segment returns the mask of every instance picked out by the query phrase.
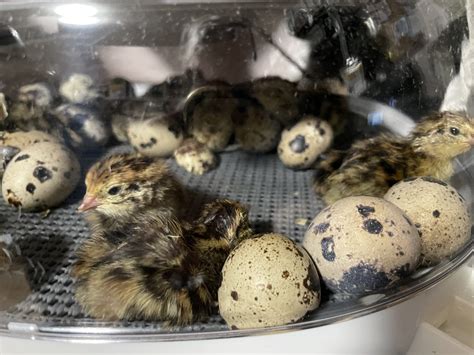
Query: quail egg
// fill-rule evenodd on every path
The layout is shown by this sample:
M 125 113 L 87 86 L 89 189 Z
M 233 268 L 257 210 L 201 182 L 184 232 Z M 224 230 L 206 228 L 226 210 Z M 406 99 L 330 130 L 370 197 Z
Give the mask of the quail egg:
M 281 127 L 280 123 L 272 118 L 262 106 L 258 102 L 247 100 L 242 100 L 241 104 L 234 111 L 232 116 L 235 127 L 235 137 L 236 141 L 243 150 L 256 153 L 266 153 L 276 148 L 280 137 Z
M 94 100 L 99 96 L 93 79 L 89 75 L 77 73 L 74 73 L 66 80 L 61 84 L 59 88 L 59 92 L 63 98 L 72 103 L 87 103 Z
M 215 168 L 217 164 L 217 157 L 207 146 L 193 139 L 187 139 L 182 144 L 174 153 L 177 164 L 193 174 L 201 175 Z
M 228 87 L 220 88 L 215 87 L 214 90 L 208 90 L 199 94 L 198 98 L 193 98 L 191 103 L 186 105 L 185 111 L 190 134 L 199 142 L 204 144 L 213 151 L 219 151 L 224 149 L 228 144 L 233 134 L 234 129 L 232 119 L 232 113 L 235 109 L 237 105 L 237 100 L 229 96 L 225 97 L 225 90 Z M 223 89 L 224 93 L 218 91 Z
M 355 196 L 342 199 L 327 207 L 316 216 L 305 233 L 303 245 L 312 257 L 327 287 L 332 291 L 356 295 L 374 291 L 385 288 L 413 272 L 418 265 L 421 248 L 421 241 L 417 231 L 413 224 L 397 206 L 380 198 L 361 196 Z
M 81 105 L 71 104 L 62 104 L 54 110 L 54 114 L 64 127 L 66 138 L 69 144 L 73 147 L 79 149 L 92 149 L 106 144 L 110 136 L 110 128 L 102 121 L 97 112 Z
M 471 221 L 466 201 L 453 187 L 442 181 L 431 177 L 416 177 L 403 180 L 390 188 L 384 198 L 401 208 L 413 222 L 421 237 L 421 257 L 422 265 L 427 266 L 438 263 L 444 258 L 448 258 L 458 251 L 471 238 Z
M 264 78 L 258 79 L 251 83 L 250 95 L 258 100 L 269 113 L 284 126 L 292 124 L 298 116 L 299 112 L 296 84 L 278 77 L 268 77 Z
M 181 123 L 177 117 L 173 115 L 174 116 L 163 116 L 150 119 L 146 119 L 137 121 L 133 121 L 129 123 L 127 132 L 130 144 L 139 152 L 146 156 L 161 157 L 168 157 L 172 155 L 175 150 L 179 147 L 183 140 L 183 131 Z
M 243 241 L 232 251 L 226 261 L 222 270 L 222 283 L 218 291 L 218 300 L 220 313 L 231 329 L 253 328 L 280 325 L 295 322 L 304 317 L 306 313 L 318 307 L 321 299 L 319 277 L 311 259 L 303 249 L 285 236 L 277 234 L 263 234 Z
M 58 205 L 66 199 L 75 188 L 80 178 L 80 165 L 73 153 L 61 144 L 50 142 L 41 142 L 32 145 L 20 151 L 10 162 L 5 170 L 2 181 L 2 191 L 4 199 L 8 204 L 26 211 L 44 210 Z
M 325 151 L 330 145 L 332 141 L 333 135 L 330 125 L 326 122 L 311 116 L 308 116 L 290 128 L 283 130 L 278 148 L 278 156 L 285 166 L 296 169 L 304 169 L 310 167 L 315 162 L 319 155 Z

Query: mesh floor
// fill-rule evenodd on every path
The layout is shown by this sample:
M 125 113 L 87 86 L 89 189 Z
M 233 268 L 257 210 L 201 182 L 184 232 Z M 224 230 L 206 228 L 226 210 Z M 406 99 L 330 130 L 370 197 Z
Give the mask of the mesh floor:
M 38 214 L 20 214 L 2 201 L 0 205 L 0 217 L 2 232 L 10 234 L 18 244 L 24 256 L 30 259 L 29 276 L 32 288 L 32 292 L 27 299 L 0 315 L 8 321 L 21 321 L 69 324 L 78 324 L 77 321 L 95 322 L 92 325 L 111 325 L 93 321 L 84 314 L 74 298 L 74 281 L 69 275 L 75 252 L 80 244 L 88 235 L 87 225 L 75 211 L 84 188 L 80 187 L 64 206 L 55 210 L 46 218 Z M 172 168 L 187 187 L 191 189 L 189 205 L 191 210 L 195 209 L 206 200 L 216 197 L 224 197 L 240 201 L 249 207 L 251 222 L 256 232 L 280 232 L 301 243 L 307 224 L 323 206 L 310 189 L 313 171 L 297 172 L 284 168 L 276 155 L 252 155 L 241 152 L 233 152 L 221 154 L 221 163 L 217 169 L 203 176 L 195 176 L 186 172 L 171 161 Z M 207 324 L 195 324 L 189 328 L 198 330 L 227 329 L 221 317 L 215 316 Z M 112 325 L 118 327 L 160 328 L 160 324 L 155 323 L 133 322 L 129 323 L 121 322 Z

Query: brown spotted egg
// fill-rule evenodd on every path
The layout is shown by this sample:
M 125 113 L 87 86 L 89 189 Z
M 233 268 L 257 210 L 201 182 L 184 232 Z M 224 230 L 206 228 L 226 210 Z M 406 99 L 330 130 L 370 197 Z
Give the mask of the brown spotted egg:
M 315 262 L 324 282 L 331 291 L 352 294 L 361 294 L 385 288 L 413 272 L 418 265 L 421 248 L 421 242 L 417 230 L 411 222 L 397 206 L 380 198 L 361 196 L 355 196 L 342 199 L 322 210 L 311 223 L 305 235 L 303 244 Z
M 442 181 L 431 177 L 419 177 L 407 179 L 391 187 L 386 194 L 384 198 L 401 208 L 413 222 L 418 230 L 421 237 L 421 256 L 422 265 L 426 266 L 435 264 L 452 255 L 468 242 L 471 236 L 471 219 L 469 215 L 468 206 L 465 200 L 453 187 Z
M 2 181 L 2 191 L 4 199 L 7 203 L 24 211 L 45 210 L 58 205 L 66 199 L 75 188 L 80 178 L 80 165 L 73 153 L 64 146 L 60 144 L 51 142 L 40 142 L 32 145 L 20 151 L 10 162 L 5 170 Z
M 319 155 L 325 151 L 331 145 L 333 134 L 330 124 L 315 117 L 309 116 L 299 122 L 292 127 L 283 130 L 278 148 L 278 156 L 285 166 L 296 169 L 304 169 L 309 167 L 314 164 Z
M 277 234 L 265 234 L 244 241 L 233 250 L 225 262 L 222 272 L 222 283 L 218 293 L 219 311 L 231 329 L 253 328 L 280 325 L 295 322 L 304 317 L 306 313 L 318 307 L 320 302 L 320 287 L 318 275 L 313 263 L 306 251 L 284 236 Z

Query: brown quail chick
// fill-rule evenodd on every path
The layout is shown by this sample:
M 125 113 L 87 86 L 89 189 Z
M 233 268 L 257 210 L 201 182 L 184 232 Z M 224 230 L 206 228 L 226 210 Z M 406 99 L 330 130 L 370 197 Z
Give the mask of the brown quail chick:
M 204 206 L 203 210 L 187 234 L 188 243 L 195 252 L 200 261 L 200 268 L 205 271 L 205 281 L 214 301 L 217 302 L 217 292 L 221 282 L 221 271 L 225 261 L 232 249 L 236 247 L 241 241 L 251 236 L 253 233 L 250 227 L 248 217 L 248 210 L 236 201 L 221 199 L 209 203 Z
M 356 142 L 348 151 L 333 151 L 328 154 L 327 159 L 319 162 L 317 175 L 314 186 L 316 192 L 321 194 L 326 203 L 330 204 L 344 197 L 358 195 L 383 196 L 388 189 L 400 180 L 413 176 L 432 176 L 442 180 L 448 180 L 453 174 L 452 160 L 457 156 L 470 150 L 474 145 L 474 119 L 453 112 L 440 112 L 421 119 L 407 138 L 384 134 L 377 137 Z
M 142 223 L 130 223 L 123 230 L 103 233 L 95 233 L 82 246 L 77 254 L 78 259 L 73 268 L 73 276 L 77 279 L 76 290 L 76 298 L 88 314 L 96 318 L 112 321 L 121 320 L 135 320 L 164 321 L 166 326 L 183 326 L 204 318 L 210 314 L 212 299 L 206 286 L 204 273 L 200 271 L 198 260 L 192 251 L 187 245 L 180 226 L 174 218 L 163 218 L 149 214 L 142 216 Z
M 82 203 L 79 208 L 80 211 L 88 211 L 86 217 L 94 232 L 105 231 L 120 231 L 130 223 L 140 223 L 148 213 L 163 218 L 171 217 L 180 215 L 184 195 L 180 183 L 168 169 L 166 163 L 162 160 L 131 153 L 114 155 L 108 157 L 98 162 L 89 169 L 86 178 L 86 194 Z

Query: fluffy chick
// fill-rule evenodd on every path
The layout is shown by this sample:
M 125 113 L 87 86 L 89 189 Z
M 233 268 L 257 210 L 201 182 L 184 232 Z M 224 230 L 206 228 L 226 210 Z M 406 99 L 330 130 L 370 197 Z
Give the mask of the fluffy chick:
M 410 176 L 432 176 L 442 180 L 448 180 L 453 174 L 452 160 L 457 156 L 470 150 L 474 145 L 474 119 L 453 112 L 443 112 L 433 114 L 422 119 L 407 138 L 384 134 L 377 137 L 356 142 L 348 151 L 331 151 L 325 160 L 319 162 L 314 187 L 316 192 L 321 194 L 326 203 L 330 204 L 344 197 L 358 195 L 383 196 L 388 189 L 397 182 Z
M 122 232 L 106 233 L 95 233 L 82 246 L 76 255 L 78 259 L 73 268 L 73 276 L 77 279 L 76 288 L 76 298 L 88 314 L 96 318 L 112 321 L 119 320 L 136 320 L 163 321 L 170 326 L 184 326 L 209 315 L 212 303 L 212 299 L 204 281 L 204 275 L 200 270 L 197 258 L 186 244 L 180 225 L 172 218 L 161 218 L 157 216 L 146 215 L 140 223 L 131 223 Z
M 162 160 L 138 155 L 139 154 L 121 154 L 113 155 L 101 160 L 91 167 L 86 176 L 86 194 L 82 203 L 79 208 L 80 211 L 88 211 L 86 218 L 94 231 L 120 231 L 131 223 L 140 223 L 147 214 L 149 214 L 163 218 L 180 216 L 183 199 L 183 190 L 180 183 L 168 169 L 166 163 Z
M 217 292 L 222 280 L 221 271 L 225 261 L 232 249 L 236 247 L 241 241 L 249 237 L 253 234 L 248 219 L 248 210 L 242 205 L 236 201 L 221 199 L 209 203 L 205 205 L 200 215 L 193 224 L 192 228 L 188 231 L 187 236 L 188 243 L 200 260 L 200 267 L 204 272 L 206 285 L 210 292 L 214 301 L 217 301 Z

